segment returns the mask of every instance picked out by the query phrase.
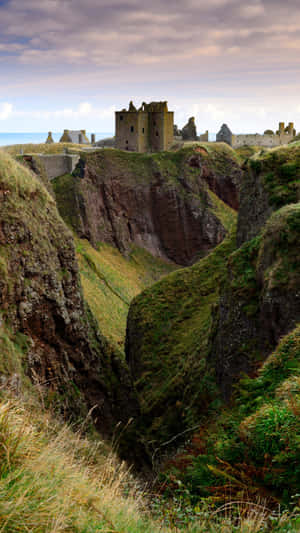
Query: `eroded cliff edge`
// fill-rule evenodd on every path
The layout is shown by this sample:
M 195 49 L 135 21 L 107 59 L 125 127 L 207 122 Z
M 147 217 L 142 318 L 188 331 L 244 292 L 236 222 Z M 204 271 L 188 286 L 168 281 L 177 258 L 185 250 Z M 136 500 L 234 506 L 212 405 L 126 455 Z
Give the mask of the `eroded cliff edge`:
M 59 210 L 64 219 L 73 227 L 78 235 L 88 239 L 95 246 L 101 241 L 115 246 L 126 255 L 134 244 L 144 248 L 154 255 L 181 265 L 188 265 L 193 263 L 200 257 L 205 255 L 224 239 L 226 229 L 223 222 L 216 212 L 216 203 L 209 191 L 235 209 L 238 207 L 239 189 L 241 170 L 234 152 L 225 145 L 217 145 L 212 148 L 203 146 L 185 148 L 176 152 L 167 152 L 156 154 L 139 154 L 107 149 L 89 154 L 83 154 L 73 176 L 64 176 L 53 181 Z

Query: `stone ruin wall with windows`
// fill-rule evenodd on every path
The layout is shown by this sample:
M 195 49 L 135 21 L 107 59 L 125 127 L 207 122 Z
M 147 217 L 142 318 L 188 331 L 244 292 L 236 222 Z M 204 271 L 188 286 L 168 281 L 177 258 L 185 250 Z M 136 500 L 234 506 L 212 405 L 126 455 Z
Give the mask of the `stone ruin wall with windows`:
M 167 102 L 153 102 L 149 104 L 143 103 L 138 111 L 131 101 L 128 110 L 125 109 L 115 113 L 116 123 L 115 129 L 116 133 L 116 148 L 124 150 L 142 152 L 152 152 L 168 150 L 173 142 L 173 135 L 174 113 L 168 111 Z

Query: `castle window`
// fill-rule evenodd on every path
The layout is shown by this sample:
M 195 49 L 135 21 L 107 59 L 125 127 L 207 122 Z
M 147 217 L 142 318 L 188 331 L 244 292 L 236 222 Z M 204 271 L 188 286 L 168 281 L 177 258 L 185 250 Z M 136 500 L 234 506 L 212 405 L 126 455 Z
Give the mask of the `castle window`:
M 159 136 L 159 134 L 157 130 L 156 132 L 156 136 Z
M 142 133 L 146 132 L 145 131 L 144 127 L 143 129 L 142 127 Z
M 126 144 L 128 144 L 128 140 L 126 140 Z
M 130 131 L 133 132 L 134 132 L 134 126 L 131 126 Z
M 123 119 L 123 116 L 121 114 L 120 116 L 120 121 L 124 120 Z

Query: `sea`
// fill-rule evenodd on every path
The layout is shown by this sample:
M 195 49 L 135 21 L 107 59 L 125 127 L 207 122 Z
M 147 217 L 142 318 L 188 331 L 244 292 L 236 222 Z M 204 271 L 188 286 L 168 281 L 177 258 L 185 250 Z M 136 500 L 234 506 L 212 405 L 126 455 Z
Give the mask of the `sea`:
M 14 133 L 10 133 L 0 132 L 0 146 L 3 146 L 19 144 L 26 144 L 31 143 L 38 144 L 43 143 L 47 140 L 48 132 L 38 132 Z M 114 134 L 111 132 L 96 132 L 96 141 L 103 139 L 107 137 L 112 137 Z M 62 134 L 61 132 L 55 133 L 52 133 L 54 142 L 58 142 Z M 87 132 L 88 138 L 91 138 L 91 133 Z

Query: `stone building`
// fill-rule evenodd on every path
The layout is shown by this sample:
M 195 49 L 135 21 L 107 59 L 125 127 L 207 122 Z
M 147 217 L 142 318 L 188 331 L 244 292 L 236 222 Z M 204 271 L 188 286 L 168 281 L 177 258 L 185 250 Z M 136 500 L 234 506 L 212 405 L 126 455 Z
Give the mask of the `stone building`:
M 270 148 L 286 144 L 293 140 L 296 135 L 296 131 L 292 122 L 291 121 L 286 128 L 284 122 L 279 122 L 279 129 L 274 133 L 270 130 L 266 130 L 265 134 L 245 134 L 233 135 L 227 125 L 223 124 L 216 137 L 217 142 L 225 142 L 234 148 L 237 148 L 243 146 L 260 146 Z
M 82 144 L 90 144 L 88 137 L 86 135 L 86 130 L 69 130 L 65 129 L 63 134 L 59 142 L 67 143 Z
M 167 102 L 152 102 L 148 104 L 145 103 L 137 110 L 131 101 L 128 110 L 124 109 L 115 113 L 115 132 L 116 130 L 115 144 L 116 148 L 124 150 L 140 152 L 155 152 L 168 150 L 173 142 L 173 135 L 174 113 L 168 110 Z
M 224 142 L 232 146 L 232 133 L 227 124 L 223 124 L 220 130 L 217 134 L 216 137 L 216 141 L 219 142 Z

